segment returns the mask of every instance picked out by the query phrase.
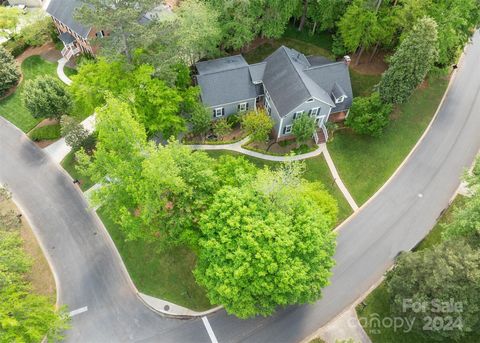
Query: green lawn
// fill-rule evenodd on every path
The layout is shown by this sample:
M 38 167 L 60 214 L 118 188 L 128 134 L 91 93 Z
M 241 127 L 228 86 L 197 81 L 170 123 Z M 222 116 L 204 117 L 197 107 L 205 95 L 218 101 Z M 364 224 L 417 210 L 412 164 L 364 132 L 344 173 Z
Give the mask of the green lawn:
M 148 244 L 143 241 L 125 241 L 123 234 L 118 226 L 99 210 L 98 213 L 114 242 L 122 258 L 133 281 L 139 291 L 148 295 L 161 298 L 182 306 L 195 310 L 200 311 L 206 310 L 212 307 L 203 288 L 196 284 L 192 271 L 196 263 L 196 255 L 189 249 L 180 247 L 167 250 L 160 252 L 155 244 Z
M 381 319 L 390 316 L 390 304 L 386 286 L 383 282 L 365 299 L 366 307 L 361 304 L 357 306 L 357 313 L 359 318 L 377 318 Z M 377 327 L 371 327 L 367 325 L 364 328 L 369 336 L 373 343 L 427 343 L 432 341 L 424 338 L 416 333 L 404 333 L 401 329 L 394 332 L 393 328 Z M 439 243 L 441 239 L 442 225 L 451 221 L 452 217 L 452 211 L 454 207 L 461 207 L 465 202 L 464 196 L 457 196 L 453 203 L 440 219 L 438 223 L 419 245 L 415 250 L 420 250 L 429 248 Z M 480 342 L 480 333 L 476 332 L 459 342 Z M 450 342 L 449 340 L 445 340 L 438 343 L 445 343 Z M 364 320 L 363 322 L 368 322 L 368 320 Z
M 353 93 L 354 97 L 359 96 L 366 96 L 370 95 L 373 91 L 375 86 L 380 82 L 381 75 L 371 75 L 363 74 L 359 73 L 354 70 L 350 69 L 350 75 Z
M 31 56 L 24 61 L 21 66 L 24 79 L 17 89 L 15 93 L 8 97 L 0 101 L 0 115 L 7 119 L 23 131 L 28 132 L 42 120 L 33 117 L 22 104 L 21 96 L 25 80 L 30 80 L 42 75 L 48 75 L 57 76 L 56 72 L 57 64 L 49 62 L 38 56 Z M 66 72 L 70 72 L 68 67 Z
M 327 144 L 341 178 L 358 204 L 362 204 L 372 196 L 386 181 L 393 173 L 412 149 L 430 122 L 437 108 L 446 89 L 448 82 L 447 78 L 432 77 L 428 78 L 429 87 L 417 90 L 407 103 L 399 106 L 393 113 L 391 122 L 380 139 L 357 135 L 346 129 L 336 132 L 333 141 Z
M 80 174 L 75 168 L 76 164 L 75 157 L 75 151 L 71 151 L 63 160 L 61 163 L 61 165 L 73 179 L 77 179 L 81 181 L 80 186 L 83 192 L 87 190 L 94 185 L 92 181 L 88 178 L 81 175 Z
M 61 131 L 60 124 L 55 124 L 51 125 L 45 126 L 35 128 L 29 132 L 28 136 L 34 141 L 49 140 L 55 140 L 60 138 L 61 136 Z
M 316 157 L 305 160 L 306 166 L 305 178 L 310 181 L 319 181 L 323 183 L 328 191 L 337 201 L 339 208 L 338 223 L 342 222 L 345 219 L 352 213 L 352 210 L 345 198 L 334 182 L 323 156 Z M 242 155 L 258 167 L 261 168 L 268 166 L 274 168 L 279 165 L 278 162 L 268 161 L 248 156 Z M 222 155 L 233 155 L 237 156 L 241 154 L 230 151 L 223 150 L 221 151 L 205 151 L 212 157 L 217 158 Z

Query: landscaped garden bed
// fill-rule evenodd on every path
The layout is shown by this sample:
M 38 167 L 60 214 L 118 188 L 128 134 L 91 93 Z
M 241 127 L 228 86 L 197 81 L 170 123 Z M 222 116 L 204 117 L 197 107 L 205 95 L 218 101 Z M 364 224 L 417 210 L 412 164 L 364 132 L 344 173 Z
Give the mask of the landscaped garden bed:
M 199 135 L 195 135 L 189 132 L 183 139 L 183 143 L 189 145 L 195 145 L 199 144 L 212 145 L 231 144 L 240 141 L 245 138 L 249 134 L 242 129 L 240 125 L 235 126 L 231 132 L 226 135 L 222 137 L 219 137 L 213 133 L 209 133 L 203 138 Z
M 241 147 L 249 150 L 269 155 L 278 156 L 285 156 L 293 154 L 296 155 L 308 153 L 318 149 L 318 145 L 312 139 L 304 143 L 299 144 L 294 140 L 286 140 L 278 142 L 274 140 L 270 140 L 267 142 L 257 142 L 251 141 Z

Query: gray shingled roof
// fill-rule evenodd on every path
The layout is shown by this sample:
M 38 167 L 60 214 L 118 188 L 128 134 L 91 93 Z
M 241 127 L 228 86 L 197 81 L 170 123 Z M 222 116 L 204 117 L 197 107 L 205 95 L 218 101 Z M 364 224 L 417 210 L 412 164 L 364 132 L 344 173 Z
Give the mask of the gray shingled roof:
M 317 98 L 333 107 L 334 104 L 329 94 L 305 74 L 305 70 L 309 68 L 310 64 L 304 55 L 292 49 L 282 46 L 266 59 L 267 65 L 265 71 L 263 82 L 271 97 L 280 115 L 285 116 L 300 104 L 313 97 Z
M 333 63 L 333 61 L 325 57 L 321 56 L 307 56 L 306 58 L 312 67 L 317 66 Z
M 353 98 L 353 95 L 350 78 L 348 67 L 346 63 L 342 61 L 310 68 L 304 72 L 317 84 L 324 89 L 331 93 L 334 89 L 335 83 L 337 83 L 347 97 L 342 103 L 336 104 L 334 108 L 332 108 L 332 113 L 343 111 L 351 106 Z
M 247 66 L 239 68 L 204 74 L 197 76 L 197 81 L 201 89 L 201 97 L 204 104 L 208 106 L 216 106 L 235 102 L 243 100 L 255 98 L 257 94 L 256 88 L 251 79 L 248 64 Z
M 257 83 L 262 82 L 263 79 L 266 66 L 267 63 L 266 62 L 263 62 L 255 64 L 249 66 L 250 73 L 252 81 L 252 82 Z
M 76 40 L 75 39 L 69 32 L 63 32 L 58 36 L 60 40 L 67 45 L 72 43 Z
M 90 27 L 86 27 L 74 20 L 74 10 L 82 6 L 82 0 L 51 0 L 46 10 L 49 14 L 57 19 L 63 23 L 83 38 L 87 38 L 91 28 Z
M 198 62 L 196 63 L 196 67 L 199 74 L 200 75 L 211 73 L 215 73 L 244 67 L 248 67 L 248 63 L 245 60 L 240 54 L 235 56 L 230 56 L 213 60 Z

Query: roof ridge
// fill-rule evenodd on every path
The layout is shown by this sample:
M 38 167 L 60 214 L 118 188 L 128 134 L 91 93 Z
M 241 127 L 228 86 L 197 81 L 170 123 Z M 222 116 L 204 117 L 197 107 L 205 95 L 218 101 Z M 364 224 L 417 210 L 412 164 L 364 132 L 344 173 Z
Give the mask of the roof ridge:
M 305 87 L 310 96 L 306 100 L 313 96 L 312 93 L 307 85 L 300 74 L 293 62 L 290 56 L 286 50 L 288 48 L 283 45 L 280 47 L 284 49 L 283 50 L 291 64 L 301 81 Z
M 197 77 L 199 76 L 203 76 L 210 75 L 214 74 L 227 72 L 235 70 L 239 70 L 244 68 L 248 68 L 251 66 L 247 64 L 246 66 L 243 66 L 235 68 L 223 70 L 214 71 L 201 74 L 196 75 Z
M 304 70 L 308 71 L 310 70 L 319 69 L 325 67 L 334 65 L 339 64 L 343 64 L 346 62 L 340 61 L 336 61 L 331 63 L 321 65 L 313 66 L 306 69 Z

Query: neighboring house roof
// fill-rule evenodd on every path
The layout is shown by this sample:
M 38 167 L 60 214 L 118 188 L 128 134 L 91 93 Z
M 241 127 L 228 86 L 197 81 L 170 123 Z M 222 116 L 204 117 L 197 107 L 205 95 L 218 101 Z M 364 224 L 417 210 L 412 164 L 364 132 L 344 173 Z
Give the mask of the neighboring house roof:
M 263 62 L 255 64 L 249 66 L 250 73 L 251 77 L 253 83 L 258 83 L 262 82 L 264 75 L 265 69 L 267 64 L 266 62 Z
M 73 31 L 82 37 L 87 38 L 90 31 L 92 27 L 87 27 L 77 22 L 74 18 L 74 13 L 75 9 L 81 7 L 83 3 L 81 0 L 51 0 L 46 10 L 49 14 L 57 19 L 67 26 Z

